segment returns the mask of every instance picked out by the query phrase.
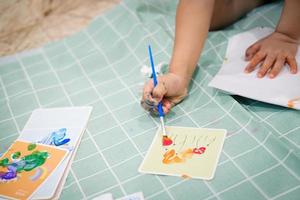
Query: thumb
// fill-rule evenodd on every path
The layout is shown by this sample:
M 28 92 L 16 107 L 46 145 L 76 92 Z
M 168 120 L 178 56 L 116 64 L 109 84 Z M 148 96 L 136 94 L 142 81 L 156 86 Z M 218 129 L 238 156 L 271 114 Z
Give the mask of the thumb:
M 162 81 L 160 81 L 153 90 L 152 93 L 152 97 L 156 102 L 160 102 L 163 98 L 167 92 L 167 89 L 164 82 Z

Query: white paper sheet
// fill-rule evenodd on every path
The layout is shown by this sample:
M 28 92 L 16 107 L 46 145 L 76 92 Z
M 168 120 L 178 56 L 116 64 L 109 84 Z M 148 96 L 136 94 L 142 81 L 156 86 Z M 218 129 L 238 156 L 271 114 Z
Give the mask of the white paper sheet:
M 163 175 L 176 176 L 189 179 L 191 178 L 209 180 L 213 179 L 225 139 L 228 130 L 222 129 L 196 128 L 186 127 L 166 126 L 166 131 L 168 135 L 167 143 L 163 144 L 163 137 L 161 129 L 158 130 L 149 149 L 140 166 L 138 171 L 142 173 Z
M 47 138 L 54 131 L 56 131 L 62 128 L 66 128 L 66 137 L 71 140 L 65 145 L 59 146 L 62 148 L 66 148 L 70 150 L 69 154 L 66 158 L 43 184 L 33 195 L 33 199 L 51 199 L 55 196 L 58 197 L 61 191 L 65 181 L 73 159 L 75 155 L 76 151 L 87 125 L 92 109 L 92 107 L 70 107 L 66 108 L 61 108 L 39 109 L 35 110 L 30 117 L 20 135 L 19 139 L 35 142 L 45 142 L 45 138 Z
M 287 65 L 276 78 L 272 79 L 268 77 L 260 78 L 256 76 L 258 69 L 249 74 L 244 73 L 244 70 L 247 63 L 244 58 L 245 52 L 247 48 L 258 40 L 268 35 L 273 32 L 273 29 L 269 28 L 258 27 L 243 33 L 238 34 L 229 39 L 226 57 L 220 70 L 209 84 L 209 86 L 234 94 L 269 103 L 289 107 L 296 109 L 300 109 L 300 72 L 296 74 L 291 74 Z M 296 57 L 298 67 L 298 71 L 300 71 L 300 52 L 298 51 Z
M 101 195 L 94 198 L 91 200 L 113 200 L 113 197 L 111 193 L 107 193 L 102 195 Z
M 138 193 L 131 194 L 127 196 L 122 197 L 115 200 L 144 200 L 144 197 L 142 192 L 136 192 Z

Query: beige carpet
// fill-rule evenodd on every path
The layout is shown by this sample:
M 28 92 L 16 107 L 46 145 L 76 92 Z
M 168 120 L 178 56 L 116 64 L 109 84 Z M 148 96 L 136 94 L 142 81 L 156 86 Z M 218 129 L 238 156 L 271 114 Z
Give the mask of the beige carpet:
M 78 31 L 86 25 L 97 15 L 111 8 L 120 2 L 120 0 L 41 0 L 24 0 L 20 1 L 16 0 L 1 0 L 0 5 L 0 56 L 9 55 L 18 52 L 38 47 L 51 41 L 57 40 Z

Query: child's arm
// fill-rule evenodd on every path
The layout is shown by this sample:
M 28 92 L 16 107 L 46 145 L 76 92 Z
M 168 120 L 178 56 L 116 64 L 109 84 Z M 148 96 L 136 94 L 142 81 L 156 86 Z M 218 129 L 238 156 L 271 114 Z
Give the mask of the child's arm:
M 299 23 L 300 17 L 300 1 L 298 0 L 285 0 L 285 4 L 283 8 L 280 20 L 276 29 L 277 32 L 285 34 L 290 37 L 298 41 L 299 43 L 300 37 L 300 21 Z
M 207 36 L 214 7 L 214 0 L 181 0 L 177 8 L 176 21 L 175 40 L 172 58 L 170 64 L 169 73 L 165 75 L 158 77 L 158 85 L 154 88 L 152 80 L 145 84 L 144 91 L 141 103 L 146 110 L 153 110 L 159 101 L 160 102 L 163 98 L 163 108 L 165 113 L 169 112 L 170 108 L 182 100 L 187 94 L 187 89 L 201 52 L 203 46 Z
M 246 66 L 245 71 L 247 73 L 252 72 L 256 67 L 259 63 L 263 63 L 260 68 L 257 74 L 258 77 L 264 77 L 268 73 L 270 78 L 274 78 L 279 74 L 285 63 L 286 63 L 290 66 L 290 70 L 293 74 L 297 73 L 297 64 L 295 58 L 300 39 L 300 27 L 299 23 L 300 17 L 300 0 L 285 0 L 285 2 L 281 16 L 280 20 L 276 28 L 275 32 L 252 45 L 247 49 L 246 54 L 246 60 L 250 60 L 250 63 Z
M 170 63 L 170 67 L 169 72 L 176 74 L 182 77 L 185 81 L 185 88 L 190 80 L 194 71 L 209 30 L 211 18 L 213 13 L 214 4 L 214 0 L 182 0 L 179 4 L 176 17 L 176 25 L 175 40 L 172 58 Z

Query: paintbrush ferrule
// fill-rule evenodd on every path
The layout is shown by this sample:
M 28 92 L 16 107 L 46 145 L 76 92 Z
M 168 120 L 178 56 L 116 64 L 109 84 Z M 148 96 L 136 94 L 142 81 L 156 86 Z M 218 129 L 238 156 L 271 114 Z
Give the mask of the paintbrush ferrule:
M 167 136 L 167 135 L 164 123 L 164 117 L 162 116 L 160 116 L 161 125 L 162 133 L 163 131 L 163 136 Z

